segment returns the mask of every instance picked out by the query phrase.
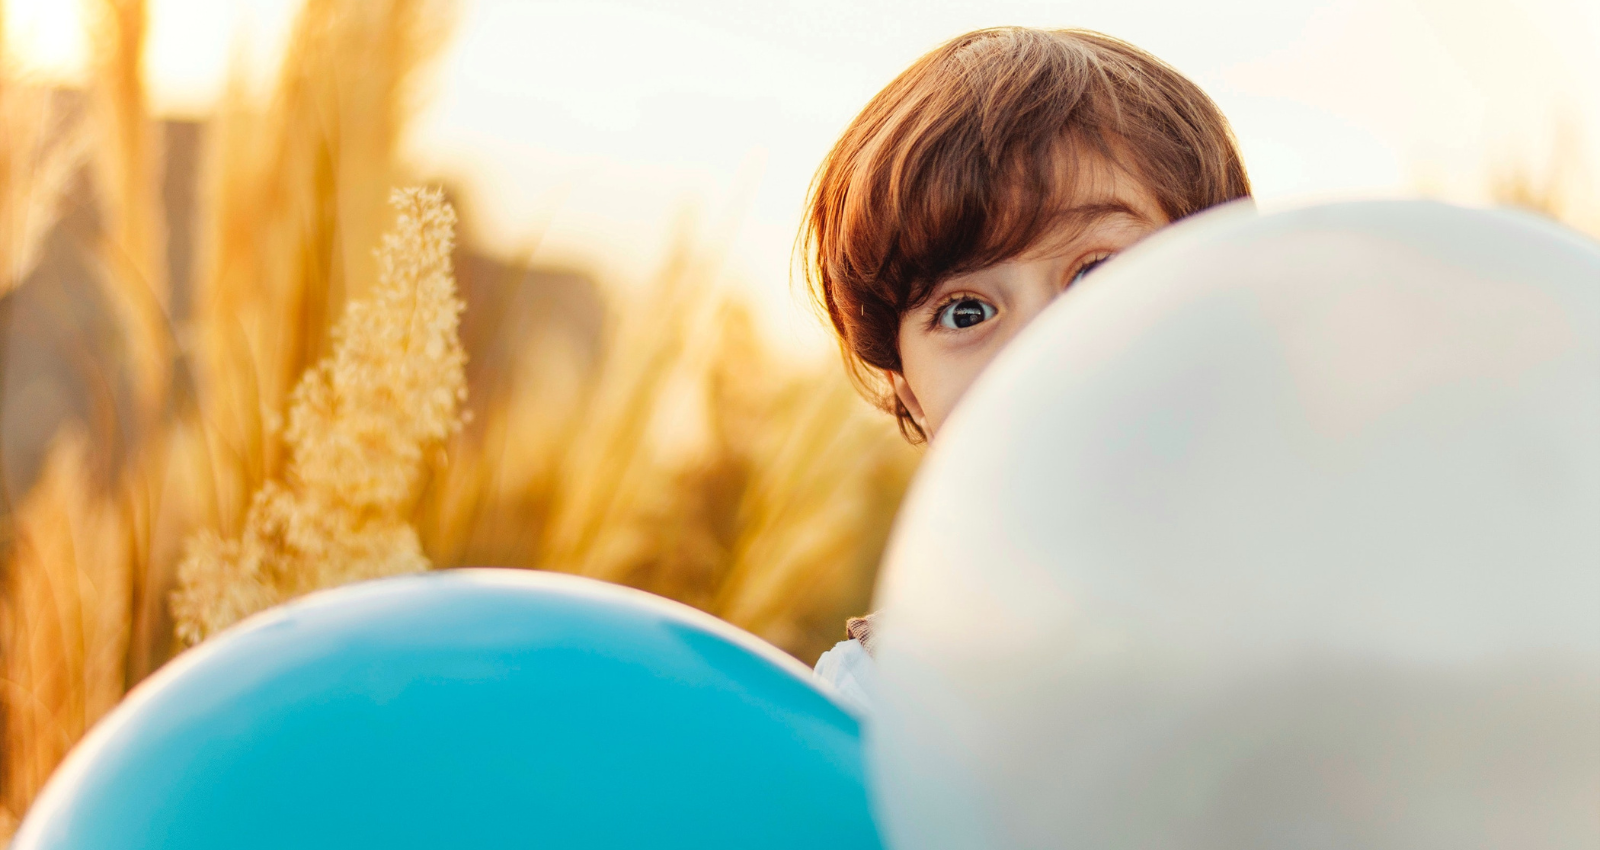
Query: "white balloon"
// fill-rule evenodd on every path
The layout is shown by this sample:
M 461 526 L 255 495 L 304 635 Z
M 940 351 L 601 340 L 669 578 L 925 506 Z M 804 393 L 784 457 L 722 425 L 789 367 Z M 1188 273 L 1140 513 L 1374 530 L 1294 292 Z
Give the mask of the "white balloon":
M 1600 848 L 1600 247 L 1569 231 L 1521 213 L 1471 211 L 1421 201 L 1338 204 L 1263 216 L 1228 207 L 1174 227 L 1120 258 L 1056 302 L 995 361 L 937 438 L 897 524 L 880 588 L 882 700 L 869 745 L 882 816 L 894 848 L 1274 848 Z

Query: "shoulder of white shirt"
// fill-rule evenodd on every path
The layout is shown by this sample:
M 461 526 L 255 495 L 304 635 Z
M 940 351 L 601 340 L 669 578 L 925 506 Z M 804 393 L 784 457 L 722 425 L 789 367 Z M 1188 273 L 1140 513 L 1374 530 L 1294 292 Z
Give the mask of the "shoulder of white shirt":
M 875 700 L 877 673 L 874 660 L 858 640 L 851 639 L 837 643 L 833 648 L 823 653 L 818 660 L 813 672 L 814 678 L 827 685 L 829 690 L 854 713 L 863 717 L 869 715 Z

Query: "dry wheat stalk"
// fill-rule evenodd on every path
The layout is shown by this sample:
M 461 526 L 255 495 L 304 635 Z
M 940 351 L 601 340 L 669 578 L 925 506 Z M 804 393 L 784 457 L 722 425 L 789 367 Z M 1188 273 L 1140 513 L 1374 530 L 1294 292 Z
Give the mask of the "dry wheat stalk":
M 551 500 L 555 507 L 541 565 L 640 587 L 715 612 L 809 661 L 835 640 L 846 616 L 864 611 L 887 529 L 917 455 L 899 439 L 890 423 L 870 412 L 836 373 L 800 369 L 770 353 L 738 300 L 712 293 L 703 264 L 682 244 L 652 291 L 624 302 L 592 393 L 576 418 L 583 426 L 565 447 Z
M 615 580 L 621 579 L 625 569 L 617 550 L 632 548 L 622 541 L 636 530 L 622 517 L 637 513 L 631 502 L 653 496 L 672 498 L 658 479 L 660 466 L 652 460 L 654 445 L 650 437 L 655 413 L 691 338 L 689 322 L 695 303 L 706 294 L 693 269 L 687 242 L 679 242 L 653 287 L 631 302 L 608 337 L 600 368 L 588 395 L 582 417 L 584 424 L 565 448 L 556 483 L 556 502 L 544 544 L 545 567 Z
M 0 59 L 0 297 L 21 284 L 38 264 L 46 236 L 55 224 L 71 180 L 86 156 L 89 141 L 80 121 L 63 105 L 63 98 L 41 86 L 22 79 Z
M 518 334 L 518 349 L 492 366 L 497 379 L 471 389 L 474 398 L 472 426 L 453 437 L 445 455 L 434 464 L 413 522 L 431 559 L 440 566 L 540 567 L 545 561 L 542 545 L 556 490 L 556 473 L 582 419 L 591 372 L 570 336 L 542 334 L 531 337 L 509 327 L 505 332 Z
M 227 539 L 209 530 L 194 537 L 179 571 L 180 586 L 172 601 L 181 639 L 193 643 L 252 612 L 310 590 L 349 581 L 426 569 L 430 565 L 407 518 L 416 497 L 425 459 L 461 426 L 459 407 L 465 396 L 465 356 L 456 331 L 461 309 L 450 265 L 455 215 L 437 191 L 405 190 L 393 195 L 399 216 L 395 232 L 386 236 L 380 253 L 378 282 L 370 298 L 351 302 L 335 330 L 333 353 L 307 372 L 292 393 L 285 434 L 290 456 L 286 479 L 267 483 L 255 495 L 239 538 Z
M 147 6 L 142 0 L 92 0 L 89 6 L 95 44 L 90 103 L 95 129 L 96 193 L 99 197 L 104 235 L 100 253 L 105 270 L 102 278 L 109 301 L 118 314 L 123 334 L 126 360 L 134 386 L 138 432 L 146 436 L 165 409 L 172 351 L 167 309 L 169 297 L 164 254 L 165 222 L 159 194 L 158 142 L 142 82 Z
M 751 455 L 759 460 L 739 506 L 730 565 L 709 611 L 760 635 L 809 663 L 839 639 L 844 618 L 867 611 L 879 558 L 901 496 L 920 455 L 899 436 L 891 422 L 860 399 L 843 374 L 832 368 L 822 374 L 800 374 L 789 378 L 786 395 L 773 403 L 751 438 Z
M 0 666 L 3 671 L 4 759 L 0 761 L 0 797 L 6 810 L 18 820 L 62 757 L 94 721 L 116 704 L 126 688 L 125 662 L 128 633 L 129 536 L 125 516 L 105 493 L 94 490 L 89 441 L 78 431 L 66 431 L 52 447 L 39 480 L 20 505 L 15 518 L 15 541 L 0 600 L 5 640 Z
M 34 487 L 8 520 L 6 566 L 0 585 L 0 786 L 0 838 L 8 835 L 60 758 L 82 732 L 120 697 L 124 682 L 126 550 L 121 517 L 90 482 L 87 441 L 76 432 L 58 435 Z M 89 146 L 82 123 L 59 94 L 24 79 L 0 56 L 0 298 L 6 297 L 32 273 Z M 0 351 L 10 341 L 0 336 Z
M 736 499 L 742 473 L 738 461 L 716 446 L 704 380 L 717 351 L 719 304 L 710 286 L 707 260 L 682 239 L 647 293 L 625 300 L 581 417 L 582 425 L 565 448 L 557 477 L 543 566 L 630 585 L 695 604 L 705 604 L 725 562 L 727 535 L 724 521 Z

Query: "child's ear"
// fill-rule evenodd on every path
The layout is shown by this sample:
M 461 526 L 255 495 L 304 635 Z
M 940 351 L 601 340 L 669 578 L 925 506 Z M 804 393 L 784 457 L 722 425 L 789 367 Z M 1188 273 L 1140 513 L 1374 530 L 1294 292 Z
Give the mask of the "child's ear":
M 917 396 L 903 376 L 899 372 L 889 371 L 888 376 L 895 394 L 910 415 L 913 421 L 922 431 L 924 435 L 929 436 L 924 413 Z

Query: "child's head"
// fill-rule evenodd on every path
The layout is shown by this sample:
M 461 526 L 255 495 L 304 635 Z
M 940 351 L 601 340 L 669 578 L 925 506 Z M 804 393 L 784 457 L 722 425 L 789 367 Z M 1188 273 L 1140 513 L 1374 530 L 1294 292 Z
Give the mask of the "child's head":
M 1228 124 L 1201 89 L 1152 56 L 1121 41 L 1089 31 L 1003 28 L 965 34 L 920 59 L 873 99 L 839 139 L 815 178 L 804 236 L 809 279 L 842 342 L 852 374 L 874 400 L 897 415 L 908 438 L 931 437 L 972 379 L 1008 339 L 1058 293 L 1092 267 L 1161 226 L 1211 206 L 1249 195 L 1248 181 Z

